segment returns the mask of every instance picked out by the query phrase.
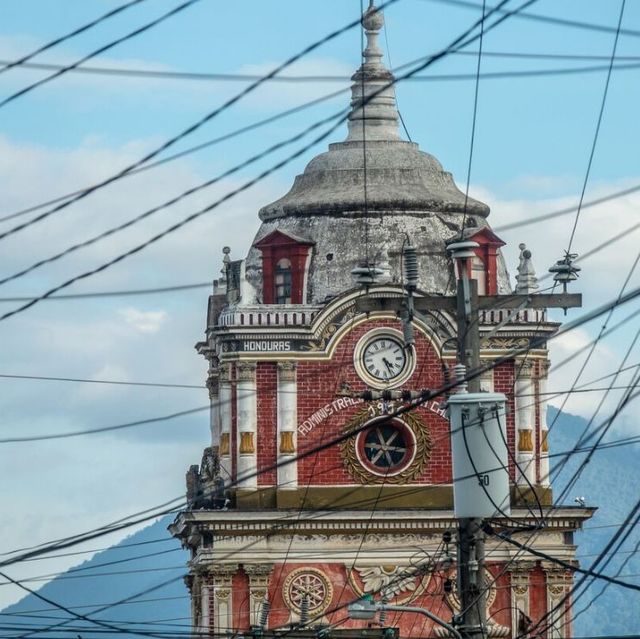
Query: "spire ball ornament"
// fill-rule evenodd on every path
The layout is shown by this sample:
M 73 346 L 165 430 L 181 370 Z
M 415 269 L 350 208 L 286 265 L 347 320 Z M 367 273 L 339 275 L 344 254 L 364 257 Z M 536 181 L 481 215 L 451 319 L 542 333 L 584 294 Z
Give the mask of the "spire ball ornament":
M 384 25 L 384 18 L 382 12 L 374 6 L 373 1 L 363 15 L 362 20 L 362 24 L 366 31 L 375 32 L 380 31 Z

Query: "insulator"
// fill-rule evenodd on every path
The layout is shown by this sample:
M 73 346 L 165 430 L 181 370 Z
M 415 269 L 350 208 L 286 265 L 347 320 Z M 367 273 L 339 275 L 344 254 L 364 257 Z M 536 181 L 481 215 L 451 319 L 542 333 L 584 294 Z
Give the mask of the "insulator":
M 261 605 L 259 619 L 259 625 L 263 628 L 267 628 L 268 618 L 270 609 L 270 605 L 269 601 L 265 598 Z
M 388 610 L 384 609 L 379 612 L 379 619 L 378 619 L 380 626 L 384 626 L 386 621 L 387 613 L 387 611 Z
M 305 626 L 309 621 L 309 601 L 308 596 L 305 595 L 302 599 L 300 603 L 300 625 Z
M 407 289 L 413 290 L 417 289 L 419 272 L 418 268 L 417 251 L 415 247 L 409 245 L 404 247 L 403 255 L 404 257 L 405 284 Z
M 403 340 L 406 348 L 415 344 L 414 330 L 413 326 L 410 320 L 403 320 L 402 324 Z
M 466 372 L 466 368 L 464 364 L 459 363 L 454 366 L 454 377 L 458 384 L 455 392 L 460 393 L 466 393 L 467 387 L 467 383 L 465 380 Z
M 443 541 L 446 545 L 447 544 L 451 543 L 452 537 L 452 535 L 450 531 L 445 531 L 443 534 Z

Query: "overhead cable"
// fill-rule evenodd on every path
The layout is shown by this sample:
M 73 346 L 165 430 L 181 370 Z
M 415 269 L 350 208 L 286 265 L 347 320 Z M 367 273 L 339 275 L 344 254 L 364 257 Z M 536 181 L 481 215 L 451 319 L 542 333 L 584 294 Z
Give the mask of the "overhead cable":
M 124 11 L 129 8 L 144 2 L 146 0 L 131 0 L 105 13 L 91 21 L 39 47 L 35 50 L 13 61 L 0 61 L 0 65 L 4 65 L 0 69 L 1 74 L 17 66 L 28 66 L 28 61 L 34 57 L 94 27 L 108 19 Z
M 285 166 L 325 139 L 349 117 L 347 113 L 316 138 L 287 157 L 218 199 L 211 204 L 191 214 L 140 244 L 95 268 L 81 273 L 50 289 L 38 297 L 13 310 L 0 315 L 0 322 L 24 311 L 50 296 L 80 280 L 85 279 L 105 270 L 144 249 L 212 210 L 258 183 Z M 448 55 L 450 51 L 465 47 L 478 39 L 479 35 L 470 35 L 481 22 L 477 21 L 473 25 L 446 47 L 422 64 L 391 81 L 372 93 L 363 101 L 363 105 L 376 97 L 390 86 L 411 76 Z M 528 0 L 519 8 L 507 13 L 487 27 L 486 31 L 492 30 L 521 8 L 532 4 L 538 0 Z M 33 220 L 41 219 L 48 214 L 44 213 Z M 12 231 L 8 231 L 4 235 L 0 234 L 0 240 Z M 503 0 L 499 6 L 506 4 L 510 0 Z M 82 195 L 68 202 L 77 201 Z M 391 2 L 398 0 L 388 0 L 387 4 Z M 31 224 L 27 222 L 22 227 Z M 196 125 L 188 130 L 193 130 Z M 65 207 L 64 203 L 59 207 Z M 114 177 L 110 181 L 118 178 Z
M 3 107 L 40 86 L 54 80 L 87 61 L 100 54 L 151 29 L 184 10 L 200 0 L 186 0 L 186 1 L 157 18 L 113 41 L 100 47 L 72 64 L 64 67 L 51 75 L 41 79 L 1 100 L 0 101 L 0 108 Z
M 274 68 L 269 72 L 233 96 L 186 128 L 146 154 L 139 160 L 129 165 L 115 174 L 91 186 L 69 200 L 65 201 L 33 218 L 27 222 L 20 224 L 0 234 L 0 240 L 25 228 L 32 225 L 86 197 L 92 193 L 118 180 L 127 174 L 151 160 L 183 139 L 187 137 L 241 100 L 271 78 L 277 75 L 297 61 L 323 45 L 360 24 L 359 18 L 315 41 Z M 394 3 L 399 0 L 387 0 L 378 7 L 381 9 Z M 189 0 L 193 2 L 198 0 Z
M 10 565 L 30 557 L 65 548 L 90 539 L 96 538 L 164 514 L 162 511 L 157 511 L 160 507 L 152 508 L 155 514 L 141 518 L 133 514 L 131 520 L 120 526 L 112 525 L 77 535 L 58 542 L 29 551 L 8 559 L 0 561 L 0 566 Z M 458 384 L 477 377 L 503 363 L 529 350 L 532 346 L 523 347 L 514 349 L 507 354 L 498 358 L 475 370 L 468 371 L 463 381 L 455 380 L 427 394 L 424 398 L 401 407 L 382 417 L 383 420 L 399 416 L 414 409 L 419 406 L 454 389 Z M 549 336 L 546 340 L 552 340 L 593 320 L 605 313 L 613 306 L 624 304 L 640 296 L 640 286 L 621 298 L 601 306 L 575 320 L 567 323 L 563 326 L 553 335 Z M 290 460 L 282 460 L 273 465 L 263 469 L 259 472 L 271 471 L 279 466 L 294 462 L 336 445 L 358 433 L 358 428 L 351 432 L 325 442 L 309 450 L 299 453 Z M 178 501 L 174 499 L 167 503 Z M 367 427 L 372 424 L 368 421 Z M 176 507 L 172 506 L 170 511 Z

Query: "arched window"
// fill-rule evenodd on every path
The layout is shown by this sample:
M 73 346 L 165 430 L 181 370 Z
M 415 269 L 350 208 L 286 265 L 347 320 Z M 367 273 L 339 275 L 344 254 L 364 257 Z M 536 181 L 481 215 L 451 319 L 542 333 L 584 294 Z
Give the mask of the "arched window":
M 313 242 L 306 239 L 297 237 L 276 229 L 255 243 L 254 247 L 262 252 L 262 273 L 263 279 L 262 300 L 263 304 L 277 304 L 284 305 L 305 303 L 307 294 L 306 287 L 306 281 Z
M 486 270 L 484 261 L 477 255 L 473 257 L 471 265 L 471 277 L 477 281 L 477 289 L 478 295 L 486 295 L 487 291 L 487 281 Z
M 292 278 L 291 262 L 288 258 L 283 258 L 278 261 L 276 265 L 274 281 L 275 289 L 275 294 L 274 296 L 276 304 L 291 304 Z

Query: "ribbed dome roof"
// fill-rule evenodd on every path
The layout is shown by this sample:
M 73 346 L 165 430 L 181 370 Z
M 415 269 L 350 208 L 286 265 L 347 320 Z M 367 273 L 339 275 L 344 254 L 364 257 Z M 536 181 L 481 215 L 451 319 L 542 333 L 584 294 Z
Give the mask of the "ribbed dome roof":
M 319 155 L 309 162 L 302 175 L 297 176 L 291 189 L 285 196 L 262 208 L 259 214 L 263 221 L 290 216 L 376 212 L 395 213 L 410 212 L 465 213 L 465 196 L 456 186 L 450 173 L 445 172 L 435 157 L 419 150 L 416 144 L 401 140 L 398 130 L 398 117 L 392 73 L 381 63 L 382 55 L 377 39 L 383 24 L 382 14 L 372 5 L 362 17 L 368 40 L 363 63 L 353 77 L 351 109 L 348 120 L 349 132 L 346 142 L 331 144 L 328 151 Z M 490 207 L 469 197 L 466 202 L 466 213 L 487 217 Z
M 370 212 L 418 212 L 465 213 L 465 196 L 456 186 L 450 173 L 444 171 L 439 162 L 431 155 L 420 151 L 417 145 L 408 141 L 366 141 L 366 209 Z M 365 209 L 364 193 L 365 189 L 365 152 L 361 141 L 332 144 L 328 151 L 314 158 L 307 166 L 303 174 L 297 176 L 291 189 L 285 196 L 262 208 L 259 214 L 263 221 L 294 215 L 338 214 L 352 212 L 362 213 Z M 483 216 L 488 216 L 489 206 L 469 197 L 466 204 L 467 213 Z

